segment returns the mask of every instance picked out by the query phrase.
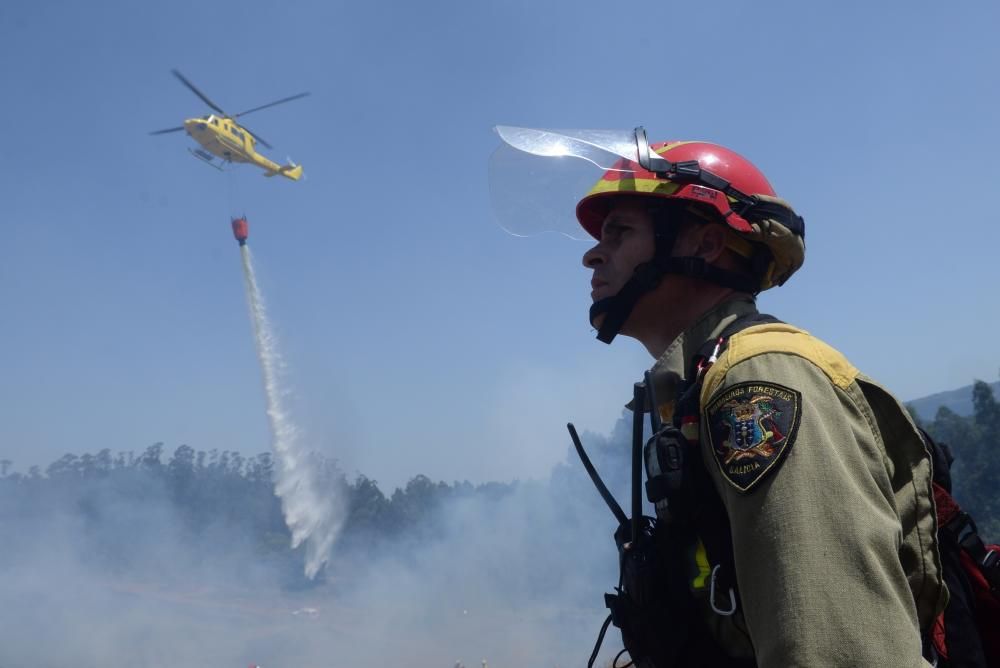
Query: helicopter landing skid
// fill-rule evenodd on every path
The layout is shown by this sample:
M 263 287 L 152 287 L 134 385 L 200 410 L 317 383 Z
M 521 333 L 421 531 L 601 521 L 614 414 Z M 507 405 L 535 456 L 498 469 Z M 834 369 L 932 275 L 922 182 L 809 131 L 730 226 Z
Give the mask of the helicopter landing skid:
M 190 153 L 199 160 L 212 167 L 220 171 L 224 171 L 222 167 L 214 162 L 214 156 L 204 151 L 197 149 L 188 149 Z

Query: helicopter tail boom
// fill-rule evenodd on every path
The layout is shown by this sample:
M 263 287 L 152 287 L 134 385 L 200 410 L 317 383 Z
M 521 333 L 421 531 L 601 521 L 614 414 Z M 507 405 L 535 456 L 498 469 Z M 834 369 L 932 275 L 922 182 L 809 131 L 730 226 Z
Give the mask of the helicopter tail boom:
M 301 165 L 289 164 L 287 165 L 283 165 L 276 171 L 268 171 L 263 174 L 267 177 L 272 177 L 277 175 L 281 175 L 296 181 L 300 179 L 304 170 Z

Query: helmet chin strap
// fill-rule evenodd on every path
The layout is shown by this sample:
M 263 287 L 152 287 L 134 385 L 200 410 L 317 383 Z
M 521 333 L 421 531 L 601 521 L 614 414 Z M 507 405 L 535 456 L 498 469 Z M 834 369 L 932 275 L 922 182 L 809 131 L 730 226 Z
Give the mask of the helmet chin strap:
M 607 344 L 611 343 L 629 317 L 635 305 L 643 295 L 654 290 L 659 284 L 664 274 L 658 268 L 654 260 L 637 266 L 632 276 L 617 294 L 595 301 L 592 305 L 589 312 L 589 319 L 592 326 L 599 315 L 605 315 L 598 330 L 597 339 Z
M 681 275 L 696 278 L 741 292 L 756 294 L 760 288 L 760 279 L 720 268 L 709 264 L 701 257 L 670 257 L 676 237 L 676 225 L 657 225 L 655 240 L 656 248 L 654 258 L 637 266 L 629 279 L 617 294 L 595 301 L 589 310 L 589 320 L 592 326 L 599 315 L 604 316 L 595 338 L 609 345 L 628 319 L 636 304 L 643 295 L 656 289 L 667 275 Z
M 589 319 L 592 327 L 598 315 L 605 315 L 598 330 L 597 339 L 609 345 L 628 319 L 635 305 L 643 295 L 656 289 L 664 276 L 663 266 L 670 258 L 677 236 L 681 216 L 676 211 L 660 209 L 659 214 L 665 216 L 665 221 L 654 226 L 654 255 L 652 259 L 635 267 L 633 274 L 617 294 L 594 302 L 590 308 Z

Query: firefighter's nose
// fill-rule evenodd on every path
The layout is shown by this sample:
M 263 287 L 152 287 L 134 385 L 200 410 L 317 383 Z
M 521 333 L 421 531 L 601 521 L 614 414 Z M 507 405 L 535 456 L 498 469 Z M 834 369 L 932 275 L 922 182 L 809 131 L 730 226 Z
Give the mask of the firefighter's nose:
M 600 243 L 587 250 L 584 254 L 582 258 L 583 265 L 588 268 L 595 268 L 605 263 L 606 261 L 606 257 Z

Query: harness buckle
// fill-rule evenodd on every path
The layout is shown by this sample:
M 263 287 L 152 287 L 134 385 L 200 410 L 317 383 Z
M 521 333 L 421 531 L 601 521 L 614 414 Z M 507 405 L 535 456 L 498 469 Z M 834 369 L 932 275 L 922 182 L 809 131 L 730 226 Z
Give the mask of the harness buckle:
M 710 587 L 709 598 L 711 607 L 714 612 L 721 616 L 732 616 L 736 611 L 736 604 L 734 591 L 730 586 L 729 591 L 729 610 L 723 610 L 716 606 L 715 599 L 717 574 L 722 564 L 718 564 L 713 567 L 710 578 Z

